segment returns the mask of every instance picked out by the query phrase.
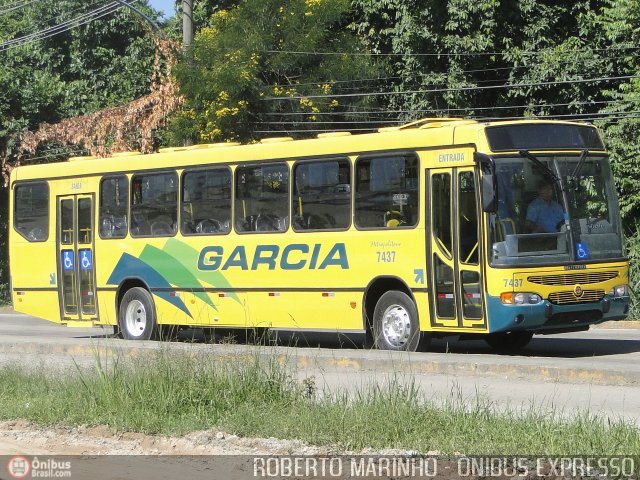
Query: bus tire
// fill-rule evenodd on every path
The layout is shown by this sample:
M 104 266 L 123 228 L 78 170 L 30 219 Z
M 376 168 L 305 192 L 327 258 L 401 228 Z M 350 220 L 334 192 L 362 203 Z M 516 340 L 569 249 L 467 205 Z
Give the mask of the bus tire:
M 421 337 L 417 309 L 414 302 L 407 294 L 394 289 L 383 294 L 376 303 L 372 325 L 372 333 L 375 346 L 379 349 L 399 351 L 416 351 L 421 345 Z
M 485 342 L 495 350 L 501 352 L 517 352 L 526 346 L 531 340 L 533 336 L 533 332 L 521 331 L 513 331 L 515 332 L 497 333 L 486 335 Z
M 157 339 L 159 331 L 155 307 L 152 296 L 146 289 L 139 287 L 133 287 L 126 292 L 122 299 L 119 310 L 119 325 L 124 339 L 131 340 L 144 340 Z

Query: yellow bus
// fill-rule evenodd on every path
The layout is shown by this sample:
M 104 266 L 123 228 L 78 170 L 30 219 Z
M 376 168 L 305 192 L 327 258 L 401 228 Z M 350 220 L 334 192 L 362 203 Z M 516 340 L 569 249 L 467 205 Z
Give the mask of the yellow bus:
M 366 332 L 378 348 L 413 351 L 427 346 L 431 338 L 452 335 L 485 340 L 496 349 L 520 349 L 535 335 L 582 330 L 593 324 L 626 318 L 629 306 L 628 268 L 615 189 L 608 157 L 596 128 L 588 124 L 554 121 L 477 122 L 473 120 L 434 118 L 357 135 L 341 132 L 322 134 L 312 139 L 270 138 L 249 146 L 227 143 L 168 149 L 150 155 L 119 154 L 109 158 L 71 158 L 68 162 L 18 167 L 11 174 L 10 262 L 13 306 L 18 311 L 70 326 L 114 325 L 127 340 L 153 340 L 165 326 L 232 329 L 262 328 L 322 332 Z

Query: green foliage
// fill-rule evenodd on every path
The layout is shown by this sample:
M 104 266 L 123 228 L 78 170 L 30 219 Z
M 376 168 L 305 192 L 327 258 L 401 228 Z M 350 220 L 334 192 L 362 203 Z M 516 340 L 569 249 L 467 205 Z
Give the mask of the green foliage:
M 237 6 L 218 10 L 211 16 L 209 25 L 198 32 L 190 49 L 187 60 L 174 70 L 186 101 L 186 108 L 175 120 L 172 127 L 174 142 L 179 144 L 184 138 L 196 138 L 200 143 L 227 140 L 252 140 L 258 131 L 304 128 L 331 129 L 331 123 L 345 117 L 337 112 L 343 107 L 337 100 L 329 98 L 317 102 L 305 96 L 317 94 L 334 94 L 334 78 L 353 79 L 376 75 L 380 67 L 374 64 L 367 55 L 299 55 L 291 51 L 322 51 L 356 53 L 365 53 L 356 37 L 345 29 L 349 19 L 349 2 L 345 0 L 296 0 L 285 2 L 278 0 L 246 0 Z M 336 113 L 323 119 L 321 125 L 319 113 Z M 280 101 L 272 97 L 289 98 Z M 296 112 L 309 115 L 295 116 Z M 302 122 L 280 124 L 276 122 Z
M 115 13 L 49 38 L 0 52 L 0 160 L 12 162 L 22 132 L 26 129 L 34 130 L 43 122 L 54 123 L 64 119 L 123 104 L 148 92 L 154 56 L 154 47 L 144 23 L 128 9 L 122 9 Z M 75 18 L 97 6 L 80 0 L 40 0 L 36 2 L 24 2 L 26 6 L 0 14 L 0 43 L 19 38 Z M 3 188 L 0 209 L 0 304 L 7 301 L 8 268 L 7 251 L 7 191 Z M 46 145 L 37 153 L 52 161 L 69 156 L 69 149 L 56 145 Z M 18 3 L 11 0 L 0 0 L 0 6 Z M 146 6 L 141 6 L 149 16 L 158 16 Z
M 450 113 L 447 109 L 458 109 L 454 115 L 495 116 L 559 114 L 558 108 L 544 106 L 560 103 L 569 105 L 562 113 L 580 113 L 594 108 L 579 102 L 601 99 L 601 85 L 596 83 L 531 85 L 540 83 L 573 80 L 616 74 L 622 70 L 622 62 L 612 59 L 616 55 L 594 50 L 612 45 L 598 24 L 601 19 L 603 7 L 609 5 L 611 1 L 551 2 L 537 2 L 532 0 L 445 0 L 433 2 L 390 0 L 354 0 L 359 13 L 356 30 L 365 37 L 375 52 L 394 54 L 394 74 L 400 78 L 393 85 L 396 91 L 420 89 L 427 92 L 391 96 L 390 107 L 405 111 L 407 119 L 423 116 L 431 110 L 439 116 Z M 505 84 L 517 87 L 502 88 Z
M 47 39 L 3 51 L 0 58 L 0 155 L 11 156 L 17 139 L 24 128 L 33 130 L 43 122 L 54 123 L 62 119 L 125 103 L 147 92 L 154 55 L 154 48 L 144 23 L 128 9 L 122 9 L 117 12 Z M 0 16 L 0 42 L 21 37 L 74 18 L 96 7 L 80 0 L 41 0 Z M 147 7 L 143 7 L 150 16 L 155 14 Z M 2 4 L 12 3 L 7 0 Z

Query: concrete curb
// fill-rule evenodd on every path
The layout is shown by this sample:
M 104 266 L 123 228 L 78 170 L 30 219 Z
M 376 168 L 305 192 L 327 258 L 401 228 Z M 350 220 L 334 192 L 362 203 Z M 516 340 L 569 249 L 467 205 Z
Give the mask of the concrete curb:
M 640 329 L 640 320 L 626 320 L 622 321 L 612 321 L 606 322 L 596 325 L 592 325 L 592 329 Z
M 499 377 L 511 379 L 537 380 L 551 383 L 632 386 L 640 385 L 640 371 L 627 368 L 622 364 L 604 369 L 591 368 L 577 364 L 588 363 L 582 360 L 571 365 L 552 364 L 553 359 L 546 359 L 544 364 L 538 357 L 520 357 L 517 365 L 512 363 L 509 356 L 473 354 L 465 355 L 465 362 L 456 361 L 456 357 L 446 358 L 448 354 L 434 353 L 413 353 L 370 350 L 349 350 L 313 349 L 300 347 L 260 346 L 150 342 L 130 342 L 117 339 L 102 338 L 94 339 L 92 345 L 87 345 L 84 340 L 60 338 L 55 341 L 33 343 L 33 338 L 19 337 L 14 341 L 0 345 L 0 354 L 13 358 L 20 362 L 27 356 L 43 357 L 45 364 L 58 365 L 54 357 L 79 358 L 122 358 L 134 360 L 163 352 L 185 354 L 225 362 L 250 362 L 258 356 L 263 361 L 277 361 L 303 374 L 307 371 L 358 373 L 376 375 L 383 373 L 402 376 L 425 375 L 440 375 L 470 377 Z

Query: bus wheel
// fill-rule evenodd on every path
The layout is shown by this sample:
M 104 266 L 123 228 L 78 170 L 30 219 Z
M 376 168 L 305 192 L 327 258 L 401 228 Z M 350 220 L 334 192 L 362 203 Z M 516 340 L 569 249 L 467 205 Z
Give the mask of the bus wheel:
M 420 344 L 421 337 L 416 306 L 410 297 L 401 291 L 388 291 L 381 296 L 375 306 L 372 330 L 375 346 L 380 349 L 402 351 L 416 351 Z
M 123 297 L 119 310 L 119 323 L 122 334 L 125 339 L 132 340 L 148 340 L 157 337 L 158 332 L 158 328 L 154 303 L 151 295 L 146 289 L 139 287 L 133 287 L 127 291 Z
M 533 332 L 521 331 L 517 331 L 513 332 L 488 334 L 485 339 L 486 343 L 494 349 L 501 352 L 516 352 L 525 347 L 531 340 L 533 336 Z

